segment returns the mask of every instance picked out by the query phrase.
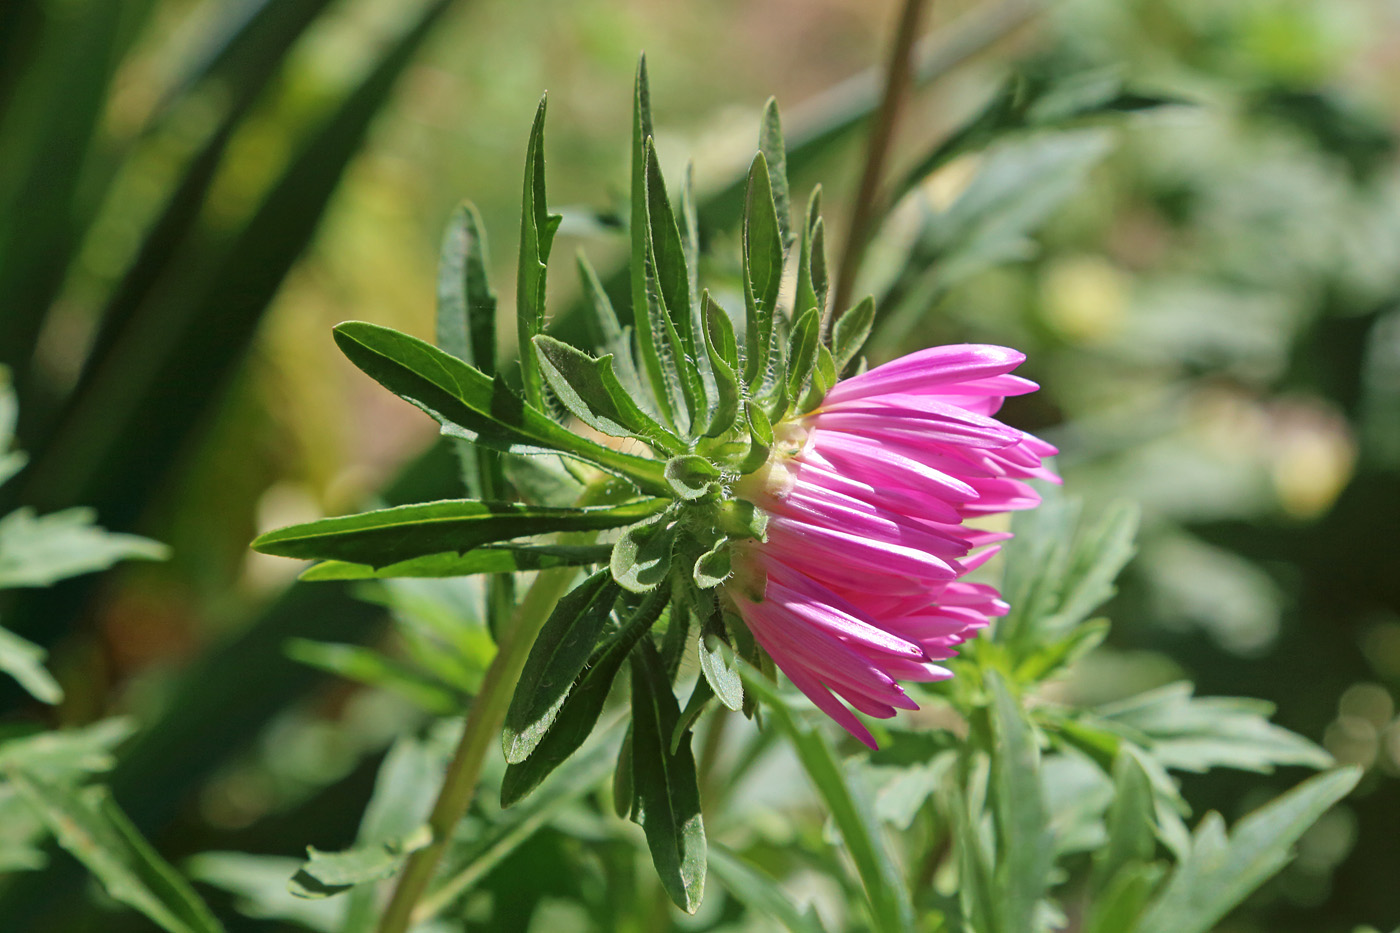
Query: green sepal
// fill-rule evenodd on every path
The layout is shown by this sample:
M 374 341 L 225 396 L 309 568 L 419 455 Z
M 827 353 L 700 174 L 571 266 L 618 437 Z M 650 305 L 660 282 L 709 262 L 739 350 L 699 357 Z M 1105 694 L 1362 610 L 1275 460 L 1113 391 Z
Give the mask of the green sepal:
M 623 588 L 635 593 L 649 593 L 665 580 L 670 568 L 671 556 L 676 536 L 676 526 L 669 511 L 633 525 L 624 531 L 614 546 L 610 561 L 610 569 L 614 578 Z
M 737 372 L 739 364 L 737 344 L 729 315 L 714 302 L 707 291 L 701 297 L 703 321 L 702 331 L 717 396 L 717 402 L 708 427 L 704 433 L 705 437 L 719 437 L 733 429 L 738 415 L 742 392 Z
M 746 474 L 753 472 L 762 467 L 767 461 L 774 442 L 774 435 L 771 422 L 761 406 L 751 401 L 745 401 L 745 415 L 749 426 L 750 440 L 749 450 L 737 468 L 739 473 Z
M 563 453 L 630 480 L 645 492 L 667 495 L 660 462 L 619 452 L 574 434 L 509 391 L 499 380 L 487 376 L 467 363 L 417 338 L 374 324 L 353 321 L 338 325 L 333 332 L 338 346 L 353 363 L 391 391 L 428 413 L 443 425 L 443 433 L 511 453 Z
M 874 319 L 875 309 L 873 298 L 868 296 L 837 319 L 833 327 L 832 342 L 832 351 L 838 373 L 844 372 L 859 353 L 870 334 Z
M 690 454 L 673 457 L 667 463 L 665 469 L 665 478 L 676 497 L 688 501 L 695 501 L 719 495 L 721 476 L 719 468 L 702 456 Z
M 548 532 L 597 530 L 620 527 L 657 516 L 669 504 L 664 499 L 650 499 L 618 505 L 577 508 L 549 508 L 510 503 L 491 503 L 474 500 L 446 500 L 406 505 L 290 526 L 263 534 L 252 542 L 252 549 L 277 556 L 306 559 L 346 561 L 378 568 L 415 558 L 452 551 L 463 554 L 479 546 Z
M 547 96 L 542 94 L 528 140 L 522 199 L 522 213 L 517 288 L 517 327 L 522 379 L 526 400 L 537 408 L 542 406 L 543 388 L 531 338 L 543 331 L 548 260 L 554 236 L 563 216 L 549 214 L 545 186 L 544 147 L 544 130 Z
M 816 185 L 811 193 L 799 243 L 799 253 L 794 311 L 799 314 L 809 308 L 815 307 L 824 315 L 826 299 L 826 276 L 824 246 L 822 238 L 820 213 L 821 185 Z
M 518 764 L 532 753 L 554 721 L 577 677 L 584 669 L 620 595 L 620 589 L 605 568 L 596 572 L 560 599 L 534 642 L 520 675 L 504 722 L 501 740 L 507 763 Z
M 752 503 L 741 499 L 733 499 L 722 503 L 716 511 L 716 526 L 730 538 L 743 539 L 766 540 L 766 533 L 768 514 Z
M 714 543 L 696 559 L 692 572 L 694 585 L 703 590 L 711 589 L 723 583 L 732 573 L 732 564 L 729 546 L 729 540 L 727 536 L 717 534 Z
M 793 326 L 789 345 L 786 395 L 789 400 L 800 399 L 803 390 L 811 378 L 817 358 L 817 349 L 820 344 L 820 312 L 813 306 L 800 314 Z
M 685 448 L 681 439 L 656 422 L 641 410 L 614 373 L 612 354 L 597 359 L 570 345 L 547 335 L 539 335 L 533 339 L 538 353 L 538 364 L 548 385 L 567 410 L 594 429 L 614 437 L 636 437 L 665 451 L 674 452 Z
M 812 371 L 811 380 L 797 408 L 798 414 L 806 414 L 819 406 L 827 393 L 838 380 L 838 374 L 833 354 L 825 343 L 818 342 L 815 364 Z
M 726 708 L 737 712 L 743 709 L 744 693 L 741 678 L 728 645 L 724 639 L 724 627 L 717 613 L 705 620 L 698 641 L 699 660 L 704 680 L 708 682 L 715 695 Z
M 786 148 L 781 127 L 781 122 L 776 98 L 770 97 L 765 104 L 760 124 L 759 149 L 765 158 L 775 209 L 776 218 L 781 242 L 785 251 L 792 245 L 793 239 L 791 232 L 791 202 L 787 169 Z
M 783 271 L 784 253 L 766 160 L 761 151 L 755 157 L 749 171 L 742 239 L 744 294 L 747 314 L 745 379 L 752 391 L 758 391 L 766 377 L 774 330 L 774 320 Z

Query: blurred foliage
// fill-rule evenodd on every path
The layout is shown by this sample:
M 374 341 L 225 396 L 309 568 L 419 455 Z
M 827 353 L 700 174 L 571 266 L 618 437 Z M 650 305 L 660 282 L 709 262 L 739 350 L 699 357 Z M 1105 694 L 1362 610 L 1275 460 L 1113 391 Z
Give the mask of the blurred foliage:
M 358 2 L 11 0 L 0 11 L 0 358 L 14 368 L 22 402 L 19 438 L 35 464 L 0 489 L 0 511 L 96 506 L 102 524 L 171 543 L 170 562 L 0 601 L 7 628 L 47 648 L 65 701 L 51 714 L 7 684 L 3 725 L 86 724 L 125 710 L 142 725 L 111 773 L 116 799 L 168 857 L 235 849 L 285 860 L 206 854 L 190 870 L 237 895 L 211 901 L 233 930 L 248 916 L 294 916 L 309 929 L 343 929 L 346 898 L 296 902 L 281 893 L 307 842 L 328 851 L 405 834 L 408 823 L 345 820 L 372 799 L 379 763 L 412 772 L 442 737 L 402 738 L 425 721 L 396 675 L 438 662 L 468 691 L 490 645 L 482 627 L 433 627 L 467 595 L 423 592 L 376 596 L 420 621 L 385 629 L 381 611 L 338 584 L 298 587 L 244 548 L 256 530 L 363 505 L 450 494 L 458 471 L 450 451 L 437 449 L 381 493 L 406 456 L 428 443 L 421 421 L 336 363 L 327 325 L 359 316 L 429 336 L 434 244 L 459 194 L 473 195 L 490 229 L 511 228 L 529 103 L 551 88 L 551 207 L 565 214 L 558 254 L 582 238 L 605 270 L 624 248 L 606 223 L 627 201 L 619 139 L 628 117 L 618 97 L 643 46 L 655 63 L 660 159 L 693 148 L 699 189 L 722 191 L 751 147 L 753 119 L 767 94 L 839 110 L 844 99 L 816 95 L 874 59 L 889 8 L 865 4 L 466 3 L 442 18 L 436 5 Z M 1400 916 L 1393 840 L 1400 831 L 1400 572 L 1384 533 L 1400 519 L 1400 255 L 1393 11 L 1366 1 L 1065 0 L 913 101 L 896 154 L 910 172 L 945 151 L 892 211 L 865 266 L 866 288 L 888 298 L 870 345 L 881 357 L 930 344 L 986 339 L 1023 348 L 1043 392 L 1007 406 L 1007 419 L 1058 442 L 1068 485 L 1098 509 L 1118 498 L 1142 503 L 1141 555 L 1125 574 L 1106 642 L 1051 685 L 1074 706 L 1108 704 L 1189 677 L 1202 696 L 1249 695 L 1276 705 L 1276 721 L 1366 771 L 1357 792 L 1300 838 L 1298 859 L 1227 922 L 1231 930 L 1388 930 Z M 462 832 L 469 874 L 454 909 L 506 929 L 665 928 L 668 910 L 591 791 L 607 764 L 575 779 L 584 802 L 476 812 Z M 844 915 L 850 893 L 833 886 L 827 833 L 791 755 L 737 722 L 719 732 L 701 780 L 734 779 L 710 862 L 722 889 L 688 925 L 766 929 L 740 905 L 802 930 Z M 993 147 L 946 153 L 946 141 L 996 107 L 1005 88 L 1044 86 L 1048 75 L 1187 103 L 1103 126 L 1003 126 Z M 4 884 L 0 928 L 71 931 L 144 928 L 75 896 L 78 875 L 60 855 L 45 872 Z M 322 682 L 281 655 L 290 636 L 345 644 L 375 641 L 403 665 L 365 675 L 385 691 Z M 1261 804 L 1257 777 L 1219 771 L 1182 780 L 1193 809 L 1239 817 Z M 840 203 L 853 152 L 836 136 L 816 156 L 790 160 L 797 194 L 823 176 L 828 204 Z M 1104 798 L 1079 766 L 1045 759 L 1050 812 Z M 713 207 L 704 263 L 726 264 L 732 231 Z M 556 315 L 576 288 L 567 262 L 550 285 Z M 767 907 L 765 876 L 779 877 L 792 902 Z M 1044 197 L 1018 195 L 1028 171 L 1046 176 Z M 966 218 L 1001 199 L 1008 208 L 976 228 Z M 355 656 L 320 654 L 321 666 L 350 671 Z M 881 812 L 902 819 L 910 806 L 894 791 Z M 415 59 L 421 14 L 437 34 Z M 936 718 L 911 742 L 941 742 Z M 797 146 L 800 109 L 789 105 L 789 142 Z M 3 826 L 28 826 L 7 798 Z M 1216 829 L 1203 825 L 1197 844 L 1221 845 Z M 1166 691 L 1158 703 L 1200 703 Z M 618 902 L 646 909 L 620 919 Z

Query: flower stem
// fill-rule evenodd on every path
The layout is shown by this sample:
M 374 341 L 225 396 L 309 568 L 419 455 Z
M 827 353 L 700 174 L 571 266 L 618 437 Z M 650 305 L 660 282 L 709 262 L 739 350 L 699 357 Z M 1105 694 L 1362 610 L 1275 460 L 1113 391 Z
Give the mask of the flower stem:
M 416 919 L 415 909 L 426 890 L 452 834 L 471 803 L 489 746 L 499 735 L 511 697 L 533 643 L 557 602 L 568 591 L 579 570 L 568 567 L 542 571 L 536 578 L 502 634 L 498 651 L 485 673 L 481 688 L 470 707 L 463 733 L 429 820 L 433 842 L 410 857 L 381 919 L 378 933 L 405 933 Z
M 838 316 L 848 308 L 854 286 L 854 278 L 864 255 L 872 221 L 879 213 L 880 182 L 901 106 L 912 80 L 912 52 L 926 0 L 905 0 L 885 71 L 884 94 L 871 132 L 858 194 L 853 204 L 836 280 L 833 314 Z

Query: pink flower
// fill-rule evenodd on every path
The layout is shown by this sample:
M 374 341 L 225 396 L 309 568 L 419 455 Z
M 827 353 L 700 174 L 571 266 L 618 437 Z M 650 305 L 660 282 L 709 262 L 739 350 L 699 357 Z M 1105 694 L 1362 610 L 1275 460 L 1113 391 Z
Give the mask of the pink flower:
M 864 714 L 887 719 L 898 709 L 917 709 L 897 681 L 934 681 L 952 676 L 940 663 L 1008 607 L 994 587 L 960 579 L 991 557 L 1011 534 L 980 531 L 963 524 L 969 518 L 1036 506 L 1040 497 L 1023 479 L 1059 480 L 1041 461 L 1057 452 L 1051 445 L 994 419 L 1005 397 L 1035 391 L 1036 383 L 1009 374 L 1025 357 L 1017 351 L 988 345 L 955 345 L 918 351 L 833 386 L 818 409 L 778 427 L 779 444 L 766 466 L 742 480 L 736 493 L 768 512 L 767 541 L 741 544 L 735 552 L 736 575 L 726 584 L 726 594 L 758 642 L 788 678 L 821 709 L 868 746 L 876 746 L 870 732 L 837 697 Z

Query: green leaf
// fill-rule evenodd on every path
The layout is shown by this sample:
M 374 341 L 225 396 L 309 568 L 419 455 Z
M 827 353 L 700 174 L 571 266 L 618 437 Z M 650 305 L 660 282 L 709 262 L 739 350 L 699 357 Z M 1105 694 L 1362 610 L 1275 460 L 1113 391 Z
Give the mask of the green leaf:
M 64 698 L 62 689 L 43 664 L 47 654 L 43 648 L 0 627 L 0 670 L 10 675 L 34 698 L 51 705 L 59 703 Z
M 103 720 L 82 728 L 45 731 L 19 738 L 10 738 L 0 744 L 0 770 L 20 770 L 42 783 L 65 782 L 70 784 L 88 775 L 108 771 L 116 765 L 115 748 L 136 732 L 136 724 L 128 718 L 118 717 Z
M 643 641 L 639 651 L 632 654 L 633 778 L 638 804 L 635 819 L 643 827 L 656 871 L 664 889 L 675 904 L 692 915 L 698 908 L 703 894 L 706 863 L 706 845 L 695 765 L 687 734 L 674 753 L 670 750 L 670 738 L 680 715 L 663 663 L 648 639 Z
M 536 408 L 542 408 L 543 391 L 533 340 L 543 329 L 545 317 L 547 265 L 554 235 L 562 218 L 548 213 L 545 183 L 544 150 L 544 127 L 547 96 L 541 96 L 528 141 L 522 199 L 522 212 L 517 289 L 517 328 L 522 377 L 527 402 Z
M 1136 929 L 1136 922 L 1153 891 L 1165 873 L 1162 863 L 1128 864 L 1116 873 L 1106 889 L 1090 903 L 1084 926 L 1084 933 L 1122 933 Z
M 624 531 L 614 546 L 610 563 L 611 574 L 623 588 L 636 593 L 648 593 L 664 580 L 668 574 L 677 530 L 670 513 L 666 512 L 633 525 Z
M 776 99 L 771 96 L 765 104 L 760 125 L 759 149 L 765 158 L 780 237 L 784 250 L 790 247 L 793 241 L 791 230 L 791 201 L 787 169 L 786 148 L 782 132 L 779 111 Z
M 790 347 L 788 355 L 787 398 L 794 400 L 798 399 L 811 378 L 817 359 L 817 348 L 820 342 L 820 315 L 815 307 L 808 309 L 799 316 L 793 326 L 790 338 Z
M 605 563 L 611 552 L 611 545 L 568 546 L 564 545 L 491 545 L 477 548 L 464 554 L 453 551 L 427 555 L 395 563 L 376 569 L 370 565 L 340 561 L 327 561 L 316 564 L 301 573 L 298 579 L 308 582 L 400 578 L 442 578 L 482 574 L 491 574 Z
M 251 545 L 257 551 L 284 557 L 346 561 L 382 567 L 406 560 L 453 550 L 465 553 L 481 545 L 524 536 L 559 531 L 585 531 L 619 527 L 652 516 L 667 506 L 666 500 L 650 499 L 619 505 L 573 509 L 538 507 L 509 503 L 489 503 L 472 500 L 448 500 L 414 504 L 310 522 L 271 531 L 257 538 Z
M 716 697 L 729 709 L 737 712 L 742 710 L 744 697 L 742 680 L 731 653 L 721 638 L 722 627 L 714 615 L 705 621 L 698 642 L 700 665 L 704 680 L 708 682 Z
M 12 785 L 46 823 L 62 847 L 80 861 L 101 881 L 109 896 L 137 910 L 170 933 L 221 933 L 222 927 L 186 880 L 164 861 L 140 835 L 113 801 L 106 787 L 76 789 L 62 783 L 35 780 L 20 770 L 11 767 L 7 772 Z
M 1178 865 L 1135 929 L 1135 933 L 1207 933 L 1234 907 L 1291 861 L 1291 846 L 1327 810 L 1354 789 L 1363 774 L 1360 768 L 1345 768 L 1317 775 L 1242 819 L 1227 837 L 1219 814 L 1207 814 L 1194 834 L 1189 855 Z
M 1278 765 L 1299 765 L 1323 769 L 1333 763 L 1329 754 L 1308 740 L 1268 721 L 1274 706 L 1267 701 L 1249 698 L 1194 698 L 1192 685 L 1181 681 L 1096 710 L 1100 722 L 1135 736 L 1145 743 L 1156 760 L 1169 769 L 1202 772 L 1219 766 L 1266 773 Z
M 720 469 L 703 456 L 691 454 L 672 457 L 666 464 L 665 477 L 675 496 L 685 501 L 696 501 L 718 495 L 722 478 Z
M 797 276 L 797 292 L 793 307 L 795 312 L 799 314 L 809 308 L 816 308 L 824 318 L 825 313 L 827 280 L 826 276 L 824 240 L 820 210 L 822 188 L 818 185 L 813 188 L 809 198 L 800 241 Z
M 311 899 L 327 897 L 341 893 L 356 885 L 389 877 L 398 872 L 408 856 L 432 842 L 432 833 L 427 825 L 423 825 L 401 839 L 378 842 L 356 846 L 340 852 L 323 852 L 312 847 L 307 847 L 308 859 L 288 884 L 293 895 Z
M 704 342 L 716 389 L 717 403 L 704 437 L 719 437 L 733 428 L 737 417 L 742 394 L 738 376 L 739 356 L 732 323 L 727 312 L 717 305 L 706 291 L 701 298 Z
M 652 406 L 636 368 L 629 332 L 622 327 L 612 304 L 596 272 L 581 251 L 577 254 L 577 265 L 585 297 L 586 318 L 595 345 L 613 356 L 613 363 L 617 378 L 642 408 L 650 414 Z
M 667 605 L 669 594 L 663 587 L 646 597 L 618 632 L 607 640 L 567 694 L 553 721 L 524 762 L 508 765 L 502 782 L 501 805 L 507 808 L 528 794 L 562 763 L 581 747 L 594 728 L 617 673 L 639 639 L 650 629 Z
M 832 341 L 832 350 L 836 371 L 840 373 L 846 370 L 859 354 L 871 331 L 875 314 L 874 298 L 867 297 L 838 318 L 833 326 Z
M 1122 872 L 1132 866 L 1150 862 L 1156 850 L 1154 795 L 1150 779 L 1138 759 L 1137 753 L 1129 743 L 1123 743 L 1114 762 L 1114 795 L 1106 819 L 1109 843 L 1095 854 L 1091 882 L 1094 889 L 1102 891 Z
M 542 412 L 513 395 L 500 383 L 450 354 L 406 334 L 364 322 L 346 322 L 335 327 L 335 341 L 352 362 L 391 391 L 428 413 L 443 425 L 444 433 L 513 453 L 558 452 L 590 462 L 606 470 L 626 477 L 645 491 L 664 493 L 660 463 L 616 451 L 571 433 Z
M 85 508 L 72 508 L 38 517 L 29 508 L 21 508 L 0 519 L 0 587 L 41 587 L 69 577 L 102 570 L 126 558 L 161 560 L 169 556 L 165 545 L 132 535 L 111 533 L 95 526 L 95 511 Z
M 502 746 L 507 762 L 517 764 L 530 755 L 553 723 L 575 680 L 586 665 L 602 633 L 621 591 L 605 568 L 596 572 L 560 599 L 534 642 L 518 680 L 506 717 L 502 734 Z
M 995 913 L 1002 933 L 1018 933 L 1034 929 L 1039 903 L 1048 891 L 1056 854 L 1040 774 L 1040 756 L 1033 728 L 998 673 L 989 669 L 984 676 L 992 696 L 992 712 L 995 741 L 992 760 L 992 787 L 999 854 L 994 874 L 996 889 L 1000 892 Z
M 791 933 L 826 933 L 814 909 L 809 905 L 806 912 L 801 912 L 789 899 L 777 879 L 746 862 L 723 846 L 714 845 L 709 848 L 708 865 L 718 880 L 732 896 L 746 906 L 779 922 Z
M 567 344 L 546 335 L 534 337 L 540 367 L 546 381 L 565 408 L 590 427 L 614 437 L 637 437 L 667 452 L 677 452 L 685 447 L 680 438 L 650 418 L 636 403 L 633 396 L 614 374 L 611 355 L 595 358 Z
M 761 152 L 756 155 L 750 168 L 745 205 L 742 249 L 745 305 L 747 310 L 745 380 L 756 393 L 768 378 L 767 368 L 774 335 L 774 319 L 783 272 L 784 250 L 766 160 Z
M 464 698 L 434 678 L 423 675 L 409 666 L 364 646 L 323 642 L 297 638 L 288 641 L 285 654 L 291 659 L 342 678 L 397 693 L 429 712 L 439 715 L 452 715 L 462 712 Z
M 475 205 L 464 201 L 453 212 L 441 247 L 438 271 L 436 335 L 438 347 L 489 375 L 496 371 L 496 323 L 497 297 L 488 280 L 489 263 L 481 220 Z
M 834 820 L 864 886 L 876 930 L 905 933 L 916 929 L 912 905 L 899 868 L 881 835 L 881 827 L 863 790 L 840 765 L 830 744 L 822 733 L 801 727 L 774 686 L 753 667 L 746 664 L 739 667 L 747 691 L 761 698 L 773 714 L 773 719 L 790 740 L 807 775 Z
M 288 890 L 287 881 L 302 865 L 302 859 L 275 856 L 253 855 L 228 850 L 198 853 L 183 864 L 192 879 L 234 895 L 234 907 L 240 914 L 257 919 L 287 921 L 320 933 L 348 933 L 346 925 L 346 900 L 309 900 L 294 895 Z
M 706 407 L 703 384 L 696 363 L 695 336 L 692 332 L 693 317 L 690 306 L 690 288 L 684 253 L 653 145 L 649 139 L 646 146 L 647 236 L 645 258 L 646 300 L 644 317 L 647 321 L 662 380 L 659 392 L 668 393 L 678 429 L 687 434 L 697 427 Z M 681 420 L 677 400 L 683 402 L 686 418 Z
M 732 569 L 732 557 L 727 536 L 718 535 L 713 545 L 696 559 L 692 572 L 692 578 L 696 586 L 703 590 L 718 586 L 731 576 Z
M 767 463 L 775 438 L 771 422 L 762 407 L 747 399 L 743 405 L 749 429 L 749 449 L 736 468 L 740 474 L 747 474 L 756 471 Z

